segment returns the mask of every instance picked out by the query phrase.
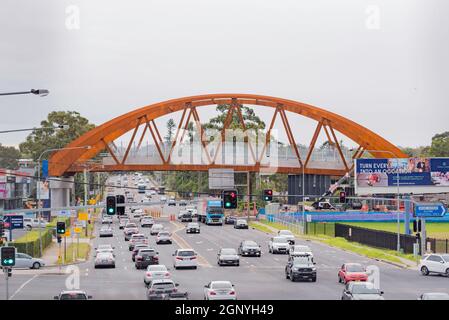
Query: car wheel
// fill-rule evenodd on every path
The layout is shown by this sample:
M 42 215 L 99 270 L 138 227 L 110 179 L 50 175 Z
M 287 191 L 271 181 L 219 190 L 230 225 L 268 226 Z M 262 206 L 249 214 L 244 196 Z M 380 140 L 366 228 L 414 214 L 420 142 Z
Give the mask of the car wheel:
M 295 282 L 295 280 L 291 272 L 290 271 L 289 277 L 292 282 Z
M 338 282 L 341 283 L 342 283 L 342 280 L 340 276 L 338 276 Z
M 32 268 L 35 269 L 39 269 L 41 265 L 40 264 L 39 262 L 35 262 L 35 264 L 34 262 Z
M 429 275 L 429 271 L 427 267 L 425 266 L 424 265 L 421 269 L 421 271 L 422 275 L 426 276 Z
M 289 274 L 286 270 L 285 272 L 285 278 L 288 279 L 289 279 Z
M 313 277 L 312 280 L 312 282 L 316 282 L 316 277 Z
M 197 266 L 195 266 L 194 268 L 196 271 L 197 267 Z

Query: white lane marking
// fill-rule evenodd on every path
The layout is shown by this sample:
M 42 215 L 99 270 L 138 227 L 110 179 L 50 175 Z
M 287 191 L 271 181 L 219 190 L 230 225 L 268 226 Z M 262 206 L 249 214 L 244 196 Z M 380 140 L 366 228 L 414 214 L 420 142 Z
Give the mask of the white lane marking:
M 202 244 L 204 242 L 202 241 L 197 241 L 196 244 Z
M 126 267 L 125 265 L 124 270 L 127 270 L 127 266 Z
M 208 248 L 207 251 L 213 251 L 215 249 L 211 248 Z
M 16 294 L 17 294 L 29 283 L 37 277 L 40 275 L 37 274 L 35 275 L 31 278 L 25 282 L 15 291 L 13 295 L 10 296 L 10 300 L 12 300 Z
M 278 258 L 274 258 L 275 261 L 279 261 L 279 259 Z

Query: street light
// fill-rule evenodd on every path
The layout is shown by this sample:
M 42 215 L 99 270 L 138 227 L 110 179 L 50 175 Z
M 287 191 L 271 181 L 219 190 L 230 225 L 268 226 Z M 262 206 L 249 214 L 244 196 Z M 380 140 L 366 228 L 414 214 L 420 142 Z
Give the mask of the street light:
M 367 150 L 363 150 L 360 156 L 361 158 L 365 151 L 367 151 L 371 153 L 377 152 L 378 153 L 387 153 L 391 155 L 395 158 L 396 162 L 397 184 L 397 251 L 400 252 L 400 195 L 400 190 L 399 169 L 399 160 L 393 152 L 386 150 L 371 150 L 365 149 Z M 355 149 L 350 149 L 351 153 Z
M 0 131 L 0 133 L 10 133 L 14 132 L 33 131 L 41 130 L 56 129 L 60 129 L 65 130 L 69 129 L 70 126 L 66 124 L 62 125 L 52 126 L 47 127 L 43 127 L 39 128 L 35 127 L 34 128 L 18 129 L 10 130 Z
M 38 166 L 37 185 L 37 189 L 36 187 L 37 195 L 37 209 L 40 209 L 40 194 L 39 185 L 41 177 L 40 176 L 40 163 L 43 155 L 49 152 L 59 151 L 64 150 L 85 149 L 91 149 L 91 146 L 83 146 L 81 147 L 76 147 L 56 148 L 48 149 L 42 152 L 38 158 Z M 41 228 L 42 212 L 38 211 L 39 217 L 39 244 L 40 256 L 42 256 L 42 245 Z
M 49 94 L 49 90 L 45 89 L 32 89 L 29 91 L 11 92 L 4 93 L 0 93 L 0 96 L 14 95 L 31 94 L 38 95 L 42 97 L 46 96 Z

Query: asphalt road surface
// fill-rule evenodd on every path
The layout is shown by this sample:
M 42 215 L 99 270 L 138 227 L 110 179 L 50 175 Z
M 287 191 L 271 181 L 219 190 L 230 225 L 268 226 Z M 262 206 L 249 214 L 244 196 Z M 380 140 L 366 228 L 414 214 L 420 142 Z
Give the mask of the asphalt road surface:
M 208 226 L 201 224 L 201 234 L 186 234 L 183 223 L 170 221 L 161 217 L 160 222 L 174 233 L 173 244 L 155 245 L 155 236 L 150 236 L 148 228 L 142 228 L 141 232 L 149 236 L 151 246 L 155 247 L 159 253 L 160 264 L 166 264 L 172 274 L 172 279 L 180 285 L 179 290 L 189 292 L 189 299 L 203 299 L 203 288 L 210 280 L 229 280 L 234 284 L 238 299 L 261 300 L 277 300 L 340 299 L 344 285 L 338 283 L 337 273 L 342 264 L 348 262 L 358 262 L 366 266 L 373 265 L 379 267 L 380 277 L 380 287 L 384 294 L 385 299 L 415 299 L 424 292 L 448 292 L 449 278 L 442 276 L 422 276 L 415 270 L 404 269 L 385 263 L 380 262 L 318 243 L 297 240 L 297 244 L 306 244 L 312 248 L 317 264 L 317 282 L 292 282 L 286 279 L 284 271 L 287 255 L 268 253 L 268 243 L 270 235 L 258 230 L 237 230 L 230 226 Z M 144 270 L 136 270 L 122 232 L 118 227 L 118 220 L 114 219 L 114 238 L 94 238 L 94 245 L 110 243 L 115 247 L 116 261 L 116 269 L 94 269 L 93 258 L 93 250 L 89 261 L 78 265 L 79 275 L 79 287 L 97 299 L 146 299 L 146 289 L 143 282 Z M 10 299 L 51 299 L 61 291 L 71 287 L 72 281 L 68 274 L 55 274 L 44 269 L 37 271 L 33 270 L 15 271 L 9 282 Z M 218 249 L 228 247 L 237 248 L 241 240 L 253 240 L 262 246 L 262 257 L 240 257 L 240 267 L 229 266 L 219 267 L 216 262 Z M 197 270 L 190 269 L 174 270 L 172 253 L 178 248 L 192 248 L 198 253 L 200 265 Z M 5 277 L 0 274 L 0 297 L 5 294 Z M 165 214 L 179 212 L 180 206 L 163 208 Z

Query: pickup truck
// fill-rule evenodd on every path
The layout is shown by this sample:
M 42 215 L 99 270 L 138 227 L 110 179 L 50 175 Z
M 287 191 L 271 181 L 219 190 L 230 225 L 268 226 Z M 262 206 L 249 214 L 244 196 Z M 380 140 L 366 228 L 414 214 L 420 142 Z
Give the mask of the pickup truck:
M 24 216 L 23 222 L 24 228 L 28 229 L 26 230 L 31 230 L 34 228 L 39 228 L 39 220 L 34 218 L 25 218 Z M 45 228 L 48 224 L 48 222 L 47 222 L 42 219 L 41 220 L 40 228 Z

